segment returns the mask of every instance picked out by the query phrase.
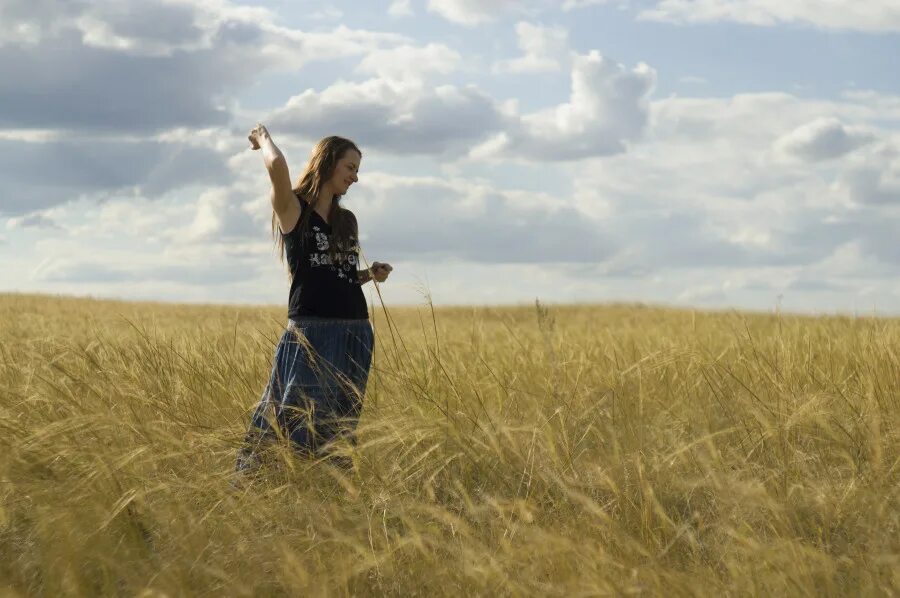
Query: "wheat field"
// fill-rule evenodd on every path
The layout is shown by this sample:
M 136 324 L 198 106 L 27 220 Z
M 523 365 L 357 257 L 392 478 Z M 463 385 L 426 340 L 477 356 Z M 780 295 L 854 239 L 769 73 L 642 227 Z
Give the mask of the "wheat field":
M 626 304 L 492 308 L 370 307 L 377 342 L 358 437 L 351 472 L 278 449 L 261 479 L 237 490 L 229 487 L 235 454 L 270 371 L 274 348 L 285 322 L 285 308 L 171 305 L 9 294 L 0 297 L 0 595 L 20 596 L 890 596 L 900 593 L 900 319 L 693 310 Z

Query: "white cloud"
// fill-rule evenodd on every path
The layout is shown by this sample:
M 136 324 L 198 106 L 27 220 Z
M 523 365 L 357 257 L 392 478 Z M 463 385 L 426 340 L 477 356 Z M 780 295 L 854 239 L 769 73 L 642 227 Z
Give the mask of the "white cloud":
M 883 94 L 872 90 L 851 90 L 841 93 L 842 97 L 852 103 L 847 107 L 855 105 L 859 106 L 859 110 L 855 115 L 862 117 L 869 117 L 873 113 L 877 113 L 881 119 L 895 121 L 900 125 L 900 95 Z
M 82 294 L 87 292 L 119 297 L 214 301 L 218 285 L 226 284 L 232 289 L 242 288 L 246 300 L 255 295 L 249 287 L 267 270 L 277 271 L 278 260 L 273 258 L 267 227 L 269 212 L 251 213 L 244 190 L 210 189 L 195 201 L 188 195 L 151 201 L 141 196 L 115 198 L 100 204 L 89 200 L 81 200 L 43 212 L 58 225 L 51 235 L 43 235 L 32 244 L 29 255 L 19 262 L 28 274 L 19 282 L 36 290 Z
M 655 85 L 656 73 L 650 66 L 641 63 L 631 70 L 622 65 L 593 51 L 586 55 L 572 56 L 571 93 L 569 102 L 551 108 L 524 115 L 501 132 L 471 152 L 472 158 L 496 157 L 500 158 L 519 157 L 532 160 L 569 160 L 625 152 L 627 142 L 639 138 L 646 123 L 649 97 Z
M 562 11 L 567 12 L 591 6 L 607 4 L 610 0 L 565 0 L 562 5 Z
M 70 2 L 62 0 L 7 0 L 0 9 L 0 32 L 4 33 L 1 42 L 35 44 L 55 37 L 65 30 L 76 30 L 85 46 L 153 56 L 168 56 L 177 51 L 195 51 L 213 46 L 215 37 L 223 26 L 239 23 L 271 23 L 274 19 L 274 13 L 261 7 L 238 6 L 223 0 L 210 0 L 200 3 L 184 0 L 142 0 L 139 7 L 134 3 L 111 0 L 93 0 L 82 2 Z
M 393 0 L 388 9 L 388 14 L 393 17 L 411 16 L 413 13 L 411 5 L 411 0 Z
M 66 234 L 56 235 L 58 240 L 71 239 L 77 242 L 83 249 L 72 252 L 69 257 L 90 256 L 95 249 L 108 243 L 116 243 L 123 240 L 140 239 L 143 243 L 151 245 L 162 242 L 167 242 L 178 235 L 176 231 L 193 213 L 194 205 L 181 198 L 173 199 L 152 200 L 138 194 L 121 193 L 98 201 L 93 197 L 87 197 L 54 207 L 39 213 L 53 220 Z
M 6 225 L 7 229 L 24 228 L 62 229 L 55 220 L 45 212 L 33 212 L 26 215 L 8 219 Z
M 572 162 L 562 168 L 575 189 L 555 194 L 500 187 L 489 178 L 473 178 L 462 163 L 458 176 L 402 176 L 366 171 L 346 204 L 359 216 L 366 259 L 392 262 L 397 276 L 381 290 L 386 302 L 420 301 L 416 288 L 419 278 L 429 272 L 435 303 L 481 303 L 541 300 L 636 299 L 708 306 L 773 306 L 781 294 L 784 310 L 853 309 L 875 303 L 883 310 L 899 297 L 900 251 L 894 242 L 900 214 L 857 181 L 855 189 L 867 202 L 849 201 L 838 182 L 869 164 L 884 175 L 884 185 L 898 172 L 896 131 L 884 127 L 880 109 L 890 98 L 862 94 L 858 100 L 811 101 L 784 94 L 747 94 L 729 98 L 666 98 L 650 103 L 647 135 L 623 154 Z M 74 236 L 57 233 L 53 243 L 36 245 L 31 264 L 45 260 L 29 284 L 38 289 L 139 297 L 143 295 L 182 300 L 220 300 L 222 285 L 228 285 L 229 299 L 282 302 L 287 289 L 284 272 L 272 250 L 265 193 L 267 182 L 256 152 L 240 152 L 228 162 L 239 183 L 185 202 L 174 198 L 150 202 L 128 198 L 107 202 L 99 212 L 72 205 L 51 214 Z M 782 161 L 772 147 L 774 141 L 815 120 L 834 117 L 846 127 L 872 130 L 875 141 L 826 162 Z M 125 265 L 100 242 L 132 247 L 142 254 Z M 503 276 L 527 277 L 528 285 L 507 286 L 497 281 Z M 366 150 L 368 160 L 379 161 L 378 152 Z M 222 257 L 209 262 L 210 251 Z M 83 225 L 69 226 L 83 216 Z
M 139 4 L 100 0 L 78 3 L 44 1 L 34 4 L 17 1 L 3 4 L 0 27 L 18 27 L 32 23 L 42 34 L 32 42 L 2 38 L 4 51 L 0 55 L 0 80 L 15 80 L 17 85 L 0 87 L 0 129 L 64 129 L 68 131 L 155 132 L 175 127 L 197 128 L 226 125 L 233 107 L 222 99 L 240 92 L 265 73 L 278 70 L 295 71 L 314 61 L 365 55 L 369 52 L 410 42 L 402 35 L 351 29 L 341 25 L 330 31 L 307 32 L 275 25 L 275 16 L 267 10 L 233 5 L 222 0 L 212 0 L 202 3 L 147 1 Z M 77 73 L 78 85 L 71 84 L 73 73 Z
M 900 159 L 886 160 L 877 158 L 866 163 L 856 164 L 842 172 L 832 187 L 835 192 L 858 205 L 878 205 L 900 207 Z
M 609 0 L 565 0 L 560 7 L 559 0 L 428 0 L 428 10 L 454 23 L 470 27 L 491 22 L 510 15 L 524 16 L 530 19 L 534 19 L 544 14 L 558 12 L 561 8 L 564 13 L 590 6 L 604 4 Z M 630 0 L 619 0 L 618 7 L 621 9 L 627 6 Z
M 0 36 L 0 79 L 17 81 L 0 89 L 0 174 L 7 192 L 0 201 L 0 213 L 18 215 L 86 197 L 102 200 L 136 191 L 137 195 L 160 196 L 186 185 L 227 184 L 222 152 L 239 137 L 226 127 L 238 105 L 232 98 L 261 76 L 275 69 L 296 70 L 312 61 L 361 56 L 410 41 L 403 35 L 350 29 L 342 25 L 330 31 L 306 32 L 277 25 L 275 13 L 263 8 L 242 6 L 223 0 L 150 0 L 138 2 L 95 0 L 72 2 L 11 0 L 0 5 L 0 33 L 34 30 L 37 34 Z M 427 54 L 431 65 L 446 63 L 447 52 L 432 51 Z M 53 164 L 54 177 L 43 176 L 48 164 Z
M 404 35 L 357 29 L 352 29 L 342 24 L 327 32 L 310 32 L 264 24 L 260 26 L 265 33 L 265 44 L 259 49 L 265 57 L 268 65 L 294 71 L 313 61 L 328 61 L 343 57 L 364 56 L 370 52 L 383 48 L 410 43 L 411 39 Z
M 872 31 L 900 31 L 900 5 L 894 0 L 776 0 L 662 0 L 652 8 L 641 11 L 639 19 L 687 23 L 730 21 L 765 26 L 784 24 L 805 24 L 827 29 Z
M 744 94 L 730 98 L 666 98 L 652 103 L 648 134 L 625 153 L 575 163 L 567 167 L 575 185 L 574 202 L 582 212 L 600 214 L 615 227 L 603 232 L 629 251 L 627 263 L 637 272 L 696 271 L 699 267 L 728 269 L 732 280 L 739 273 L 768 268 L 781 269 L 777 280 L 792 281 L 794 291 L 812 292 L 818 283 L 822 292 L 849 293 L 841 273 L 809 268 L 845 245 L 855 246 L 873 266 L 866 273 L 873 285 L 880 275 L 900 270 L 900 252 L 894 241 L 900 217 L 896 208 L 900 194 L 900 148 L 896 129 L 885 128 L 879 106 L 886 98 L 852 101 L 811 101 L 784 94 Z M 810 128 L 809 122 L 826 122 L 839 121 L 847 131 L 870 130 L 875 140 L 842 155 L 818 136 L 795 133 L 820 130 L 820 125 Z M 723 291 L 724 274 L 710 289 L 689 285 L 680 299 L 691 300 L 703 295 L 724 302 L 746 287 L 738 285 Z M 830 160 L 784 160 L 776 141 L 801 139 L 813 142 L 798 146 L 815 158 L 833 154 Z
M 185 239 L 191 242 L 213 240 L 221 241 L 230 238 L 251 238 L 265 232 L 262 215 L 266 213 L 256 209 L 256 202 L 248 202 L 243 194 L 228 188 L 220 188 L 205 190 L 197 200 L 194 218 L 187 229 Z
M 291 98 L 285 107 L 274 112 L 266 121 L 279 130 L 317 139 L 332 131 L 353 131 L 354 138 L 365 145 L 400 154 L 437 154 L 452 157 L 468 156 L 476 160 L 487 158 L 562 161 L 625 151 L 626 143 L 639 138 L 646 122 L 648 99 L 655 83 L 655 70 L 642 63 L 630 70 L 611 59 L 592 53 L 572 56 L 572 89 L 569 102 L 533 113 L 519 114 L 515 103 L 500 103 L 472 85 L 461 87 L 446 85 L 432 87 L 412 75 L 399 81 L 393 69 L 382 72 L 382 76 L 359 83 L 340 81 L 320 92 L 311 89 Z M 404 50 L 401 55 L 415 55 Z
M 847 92 L 834 101 L 802 99 L 784 92 L 651 100 L 657 74 L 643 63 L 627 67 L 597 53 L 570 53 L 565 28 L 538 24 L 545 9 L 560 7 L 549 0 L 503 1 L 432 0 L 430 11 L 458 23 L 472 25 L 514 15 L 521 56 L 494 65 L 511 72 L 571 71 L 570 96 L 536 109 L 527 92 L 503 97 L 460 80 L 497 56 L 474 62 L 466 31 L 452 29 L 452 43 L 420 42 L 409 36 L 340 27 L 305 32 L 280 25 L 276 13 L 220 0 L 125 3 L 106 1 L 7 0 L 0 7 L 0 77 L 19 83 L 0 90 L 0 179 L 4 181 L 5 251 L 0 253 L 4 284 L 37 290 L 180 300 L 280 302 L 287 298 L 285 271 L 271 249 L 267 179 L 258 152 L 246 151 L 246 131 L 229 128 L 236 118 L 257 120 L 259 96 L 241 94 L 276 69 L 293 73 L 314 61 L 333 61 L 311 74 L 355 77 L 318 82 L 264 119 L 289 157 L 305 156 L 311 141 L 335 132 L 359 141 L 369 164 L 345 205 L 359 215 L 365 256 L 394 264 L 392 283 L 383 287 L 386 301 L 415 300 L 413 279 L 431 268 L 437 303 L 635 298 L 715 305 L 768 305 L 784 293 L 785 307 L 852 306 L 856 301 L 900 304 L 900 243 L 900 97 L 866 90 Z M 798 2 L 765 5 L 754 18 L 744 0 L 724 12 L 700 11 L 694 20 L 833 24 L 840 12 L 854 28 L 869 28 L 861 14 L 878 13 L 889 29 L 893 22 L 882 1 L 803 12 Z M 413 3 L 397 0 L 387 9 L 392 17 L 410 13 Z M 561 8 L 571 10 L 601 2 L 566 0 Z M 661 11 L 689 3 L 654 2 Z M 53 163 L 53 178 L 35 177 Z M 674 12 L 656 18 L 688 22 Z M 79 74 L 79 87 L 65 77 Z M 710 0 L 692 7 L 722 5 Z
M 518 45 L 523 55 L 520 57 L 495 63 L 494 70 L 500 72 L 527 73 L 559 70 L 568 56 L 568 33 L 566 29 L 558 26 L 550 27 L 520 21 L 516 26 Z
M 286 105 L 267 119 L 273 129 L 317 139 L 333 132 L 350 131 L 356 143 L 402 154 L 433 154 L 460 153 L 487 131 L 496 130 L 500 125 L 500 116 L 492 99 L 474 87 L 457 87 L 449 85 L 430 87 L 416 81 L 397 81 L 375 78 L 361 83 L 339 82 L 320 92 L 309 90 L 291 98 Z
M 597 233 L 598 222 L 568 205 L 562 205 L 541 194 L 499 188 L 490 182 L 463 178 L 409 177 L 370 172 L 350 202 L 359 219 L 361 232 L 373 231 L 371 240 L 363 242 L 365 251 L 411 259 L 429 256 L 435 259 L 452 259 L 483 263 L 598 262 L 612 254 L 614 247 L 607 239 Z
M 0 200 L 0 213 L 15 215 L 32 212 L 87 196 L 99 199 L 118 194 L 129 194 L 135 189 L 148 196 L 158 197 L 183 186 L 215 184 L 228 174 L 221 155 L 212 148 L 185 143 L 171 144 L 154 141 L 69 135 L 60 140 L 30 142 L 22 141 L 0 141 L 0 173 L 6 192 Z M 53 177 L 46 177 L 47 164 L 53 164 Z
M 874 139 L 873 135 L 866 131 L 855 128 L 846 127 L 841 121 L 833 117 L 823 117 L 800 126 L 776 140 L 774 146 L 776 150 L 786 156 L 809 161 L 819 161 L 837 158 L 857 148 L 870 142 Z
M 448 20 L 458 24 L 473 26 L 493 20 L 501 13 L 516 7 L 516 2 L 512 0 L 428 0 L 428 10 L 436 13 Z
M 837 245 L 830 254 L 804 268 L 804 274 L 807 279 L 829 280 L 834 279 L 846 280 L 849 284 L 854 284 L 860 279 L 877 279 L 885 274 L 885 264 L 875 259 L 859 240 L 854 240 Z M 895 271 L 900 268 L 900 264 L 894 264 Z
M 220 301 L 241 298 L 245 301 L 262 296 L 257 288 L 266 288 L 265 301 L 283 301 L 287 292 L 285 272 L 274 253 L 268 227 L 270 210 L 265 200 L 266 178 L 255 153 L 243 152 L 229 162 L 240 173 L 237 187 L 209 189 L 193 202 L 174 197 L 150 203 L 144 198 L 121 198 L 98 206 L 85 203 L 56 207 L 52 217 L 66 226 L 52 237 L 37 243 L 27 259 L 31 270 L 29 286 L 36 289 L 142 298 L 154 288 L 158 298 Z M 492 273 L 502 263 L 512 268 L 540 270 L 535 264 L 579 263 L 588 264 L 610 254 L 613 248 L 595 229 L 596 223 L 552 196 L 518 190 L 498 189 L 488 181 L 464 177 L 415 177 L 369 172 L 344 205 L 356 212 L 360 222 L 364 257 L 368 260 L 390 261 L 401 274 L 385 292 L 390 294 L 397 285 L 404 285 L 401 297 L 415 301 L 411 280 L 423 270 L 403 273 L 401 264 L 428 259 L 432 264 L 465 263 Z M 495 284 L 478 289 L 479 296 L 494 294 L 495 301 L 510 295 Z M 229 285 L 229 297 L 220 297 L 221 285 Z M 572 289 L 575 280 L 558 287 Z

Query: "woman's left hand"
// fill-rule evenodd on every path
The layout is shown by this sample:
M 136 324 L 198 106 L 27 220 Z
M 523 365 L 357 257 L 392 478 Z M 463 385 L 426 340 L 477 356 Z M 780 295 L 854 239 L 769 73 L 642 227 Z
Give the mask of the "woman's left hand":
M 377 262 L 373 262 L 371 269 L 373 279 L 378 282 L 381 283 L 385 282 L 389 274 L 392 270 L 392 266 L 386 263 Z

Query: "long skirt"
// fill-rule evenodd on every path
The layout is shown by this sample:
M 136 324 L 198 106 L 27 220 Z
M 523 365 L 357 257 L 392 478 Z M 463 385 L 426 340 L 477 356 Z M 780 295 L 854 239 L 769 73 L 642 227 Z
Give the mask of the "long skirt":
M 286 437 L 297 452 L 306 456 L 324 456 L 339 438 L 345 438 L 352 444 L 356 443 L 355 430 L 360 414 L 372 359 L 374 340 L 373 328 L 369 320 L 309 317 L 304 316 L 296 320 L 290 320 L 276 348 L 273 367 L 268 383 L 253 413 L 244 443 L 238 454 L 235 470 L 242 472 L 254 469 L 260 465 L 259 452 L 268 442 Z

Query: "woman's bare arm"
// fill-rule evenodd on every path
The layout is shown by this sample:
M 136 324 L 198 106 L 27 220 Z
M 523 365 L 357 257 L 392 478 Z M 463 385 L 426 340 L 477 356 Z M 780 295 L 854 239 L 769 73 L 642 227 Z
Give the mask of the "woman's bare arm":
M 272 185 L 271 199 L 274 210 L 280 217 L 296 207 L 297 202 L 294 196 L 287 161 L 279 148 L 275 145 L 264 125 L 258 124 L 248 137 L 254 150 L 261 149 L 264 160 Z

